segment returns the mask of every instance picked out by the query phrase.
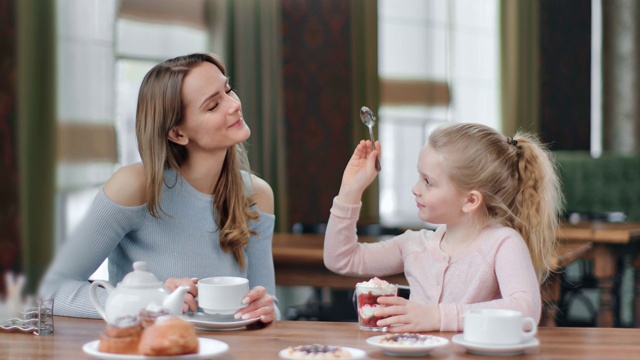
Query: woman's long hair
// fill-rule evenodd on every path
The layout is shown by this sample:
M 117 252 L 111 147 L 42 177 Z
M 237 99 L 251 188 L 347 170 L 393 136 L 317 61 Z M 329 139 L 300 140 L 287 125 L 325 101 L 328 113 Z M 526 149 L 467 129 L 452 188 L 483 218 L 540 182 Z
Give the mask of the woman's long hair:
M 442 158 L 442 162 L 449 177 L 459 188 L 467 191 L 476 190 L 481 193 L 484 201 L 484 209 L 490 223 L 497 223 L 516 229 L 524 239 L 528 247 L 540 283 L 546 278 L 552 266 L 558 223 L 564 202 L 556 167 L 550 152 L 532 134 L 518 133 L 509 139 L 488 126 L 469 123 L 461 123 L 438 128 L 430 135 L 428 143 Z
M 181 96 L 181 88 L 184 77 L 191 69 L 203 62 L 208 62 L 219 68 L 223 75 L 227 73 L 221 60 L 213 54 L 192 54 L 168 60 L 155 66 L 146 74 L 140 87 L 136 118 L 136 133 L 139 150 L 146 174 L 146 193 L 147 207 L 153 217 L 159 217 L 162 211 L 161 202 L 161 195 L 164 182 L 164 170 L 171 167 L 179 174 L 179 166 L 186 161 L 188 154 L 186 148 L 168 140 L 169 131 L 183 121 L 183 110 L 184 106 Z M 223 251 L 232 253 L 241 268 L 245 268 L 244 248 L 253 232 L 249 227 L 249 222 L 258 219 L 258 213 L 250 209 L 254 204 L 252 197 L 247 195 L 241 171 L 251 172 L 244 145 L 240 143 L 228 149 L 224 161 L 219 179 L 213 191 L 214 210 L 217 226 L 220 232 L 220 245 Z

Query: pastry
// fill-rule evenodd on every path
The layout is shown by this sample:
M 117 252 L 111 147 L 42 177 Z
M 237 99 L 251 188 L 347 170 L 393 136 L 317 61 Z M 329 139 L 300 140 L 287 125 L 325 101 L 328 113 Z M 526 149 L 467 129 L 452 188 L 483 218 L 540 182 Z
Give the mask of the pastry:
M 100 335 L 100 339 L 98 347 L 98 351 L 106 353 L 125 354 L 138 354 L 139 341 L 143 330 L 139 318 L 136 316 L 126 316 L 116 319 L 113 324 L 108 324 L 105 332 Z
M 315 344 L 311 344 L 309 345 L 305 345 L 291 346 L 285 349 L 285 352 L 288 357 L 296 359 L 331 359 L 350 358 L 352 354 L 340 346 Z
M 379 338 L 378 342 L 382 344 L 395 345 L 430 345 L 439 343 L 441 341 L 440 338 L 429 335 L 426 335 L 414 333 L 397 333 L 395 334 L 387 334 Z
M 141 310 L 139 314 L 143 327 L 146 328 L 153 325 L 158 317 L 164 316 L 171 315 L 169 310 L 162 306 L 152 303 L 145 308 Z
M 146 328 L 141 337 L 138 350 L 141 355 L 154 356 L 167 356 L 193 354 L 199 353 L 199 343 L 195 328 L 192 324 L 178 317 L 168 316 L 158 317 L 154 325 Z

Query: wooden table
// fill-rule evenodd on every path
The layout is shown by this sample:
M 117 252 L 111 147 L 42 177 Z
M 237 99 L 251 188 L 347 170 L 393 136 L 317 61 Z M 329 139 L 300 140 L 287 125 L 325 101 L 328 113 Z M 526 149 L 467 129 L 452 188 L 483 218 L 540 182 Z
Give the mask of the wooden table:
M 278 352 L 288 346 L 314 343 L 339 345 L 360 349 L 366 353 L 365 359 L 396 359 L 385 355 L 382 351 L 366 342 L 367 338 L 378 334 L 359 330 L 357 323 L 334 322 L 279 321 L 270 325 L 235 331 L 198 331 L 198 336 L 222 341 L 229 345 L 229 350 L 214 359 L 228 360 L 279 359 Z M 530 350 L 523 356 L 505 357 L 501 359 L 627 359 L 638 358 L 640 351 L 640 329 L 600 328 L 569 328 L 541 327 L 536 336 L 540 342 L 539 347 Z M 34 359 L 90 359 L 81 349 L 84 344 L 98 339 L 105 326 L 103 320 L 97 320 L 55 317 L 54 322 L 55 330 L 53 334 L 39 336 L 22 333 L 0 333 L 0 359 L 13 360 Z M 490 359 L 466 353 L 462 347 L 452 342 L 431 352 L 429 359 Z M 451 339 L 457 333 L 449 332 L 441 333 L 435 332 L 431 334 Z
M 640 245 L 640 223 L 619 223 L 584 222 L 577 224 L 566 224 L 558 231 L 557 238 L 564 241 L 581 242 L 593 242 L 593 248 L 594 276 L 601 291 L 599 300 L 598 326 L 605 327 L 611 327 L 620 325 L 619 312 L 619 299 L 618 299 L 620 276 L 618 259 L 623 255 L 631 255 L 635 272 L 634 299 L 634 327 L 640 327 L 640 287 L 640 255 L 638 249 Z
M 332 272 L 324 266 L 323 257 L 324 235 L 309 234 L 274 233 L 272 247 L 277 285 L 291 286 L 302 285 L 321 287 L 328 287 L 336 289 L 354 289 L 357 282 L 369 280 L 371 277 L 356 277 L 340 275 Z M 390 282 L 405 285 L 409 284 L 403 274 L 390 275 L 383 278 Z M 380 238 L 370 237 L 359 237 L 359 242 L 378 242 Z

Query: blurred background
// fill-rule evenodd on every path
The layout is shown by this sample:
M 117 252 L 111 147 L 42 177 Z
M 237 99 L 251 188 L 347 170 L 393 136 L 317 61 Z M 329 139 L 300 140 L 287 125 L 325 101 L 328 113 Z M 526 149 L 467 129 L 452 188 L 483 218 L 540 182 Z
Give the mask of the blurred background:
M 637 159 L 640 143 L 640 1 L 629 0 L 182 0 L 0 0 L 0 270 L 27 273 L 32 292 L 55 252 L 82 218 L 98 189 L 118 167 L 139 161 L 134 126 L 138 87 L 144 74 L 155 64 L 169 58 L 194 52 L 213 52 L 224 58 L 233 86 L 239 90 L 246 121 L 252 129 L 249 147 L 252 169 L 272 185 L 276 198 L 277 231 L 290 232 L 295 224 L 325 223 L 346 163 L 356 142 L 368 135 L 357 114 L 361 106 L 369 106 L 377 116 L 376 133 L 384 147 L 383 172 L 365 195 L 360 223 L 402 228 L 423 226 L 416 217 L 411 188 L 415 181 L 417 154 L 432 128 L 444 122 L 480 122 L 511 135 L 519 129 L 537 132 L 561 158 L 589 160 L 607 156 Z M 632 220 L 640 221 L 640 171 L 620 164 L 614 188 L 608 174 L 598 179 L 578 170 L 580 177 L 564 181 L 569 211 L 622 211 Z

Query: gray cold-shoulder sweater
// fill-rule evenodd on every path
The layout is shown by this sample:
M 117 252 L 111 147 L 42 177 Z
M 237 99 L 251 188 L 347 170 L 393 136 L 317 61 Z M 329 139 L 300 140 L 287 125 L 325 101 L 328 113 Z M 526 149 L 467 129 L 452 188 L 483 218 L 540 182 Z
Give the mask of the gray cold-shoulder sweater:
M 85 219 L 56 255 L 40 286 L 40 297 L 54 299 L 54 315 L 95 318 L 100 317 L 89 299 L 89 277 L 108 256 L 109 282 L 115 286 L 131 270 L 134 261 L 146 261 L 148 270 L 157 276 L 163 282 L 168 278 L 224 276 L 240 276 L 248 278 L 251 288 L 258 285 L 264 286 L 270 295 L 275 296 L 275 278 L 271 246 L 275 220 L 275 215 L 259 212 L 260 219 L 249 226 L 259 234 L 251 237 L 244 251 L 247 265 L 245 269 L 240 269 L 232 254 L 223 252 L 219 244 L 219 235 L 213 213 L 213 196 L 199 192 L 173 170 L 167 168 L 161 202 L 163 212 L 158 219 L 151 216 L 145 205 L 126 207 L 113 202 L 100 190 L 93 202 Z M 107 291 L 98 287 L 98 295 L 102 304 L 106 303 Z M 247 191 L 252 192 L 249 174 L 243 173 Z

